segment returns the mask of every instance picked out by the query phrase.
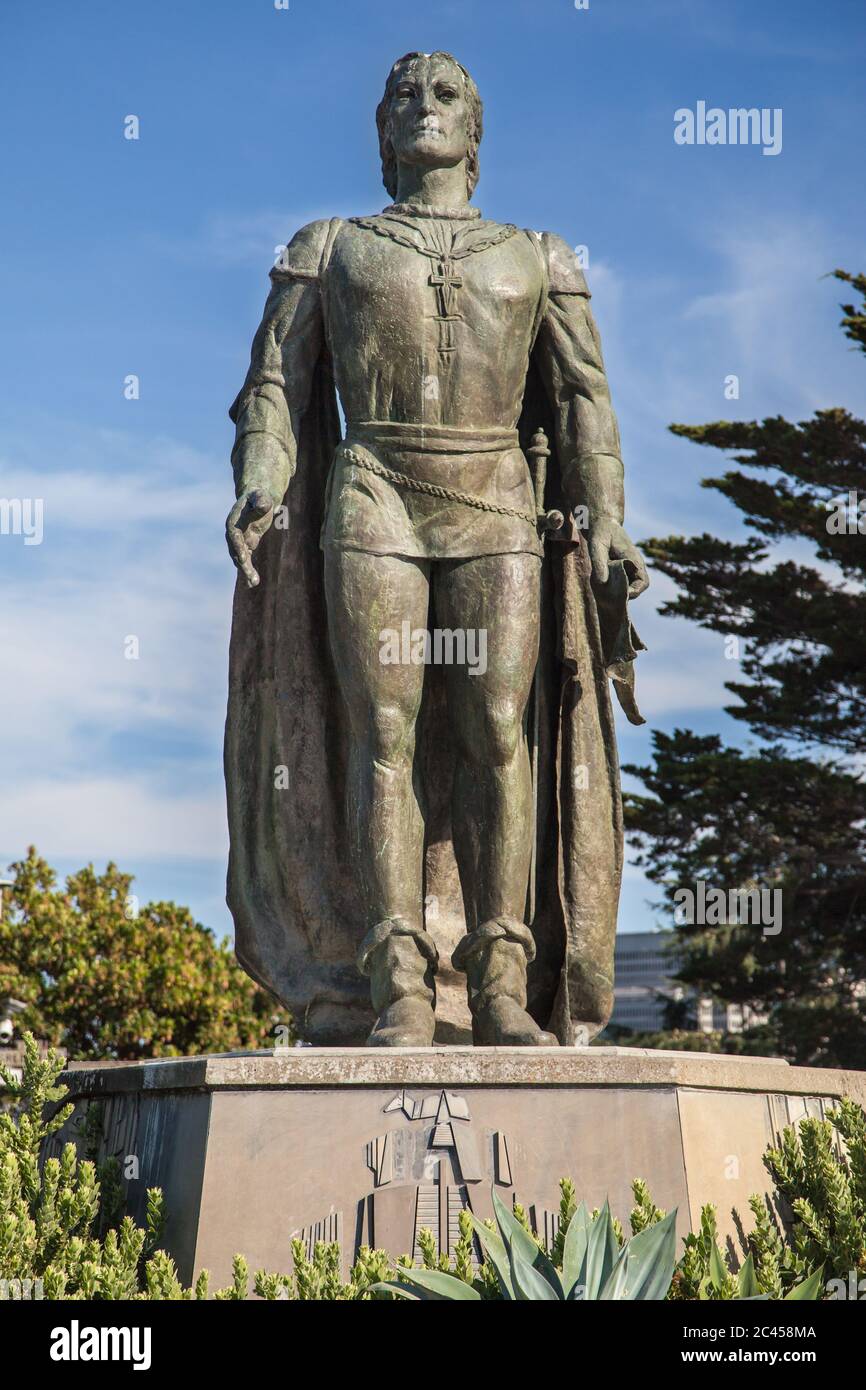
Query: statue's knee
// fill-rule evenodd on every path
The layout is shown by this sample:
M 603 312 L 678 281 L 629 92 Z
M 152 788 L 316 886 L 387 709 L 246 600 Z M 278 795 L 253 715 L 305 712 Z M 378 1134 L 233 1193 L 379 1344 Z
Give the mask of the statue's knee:
M 505 766 L 511 763 L 516 756 L 522 740 L 522 713 L 511 700 L 500 700 L 478 712 L 478 716 L 461 732 L 460 748 L 463 758 L 482 767 Z
M 387 765 L 399 766 L 411 761 L 413 751 L 414 729 L 414 714 L 396 704 L 383 702 L 370 710 L 367 729 L 367 746 L 372 759 Z

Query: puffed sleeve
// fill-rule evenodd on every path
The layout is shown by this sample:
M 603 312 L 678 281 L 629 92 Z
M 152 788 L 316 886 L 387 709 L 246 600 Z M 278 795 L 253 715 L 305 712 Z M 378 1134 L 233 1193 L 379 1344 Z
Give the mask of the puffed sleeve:
M 237 495 L 256 487 L 267 489 L 278 506 L 295 471 L 299 425 L 310 398 L 314 370 L 324 342 L 320 279 L 337 230 L 338 219 L 314 222 L 302 228 L 286 247 L 270 274 L 272 283 L 261 322 L 253 340 L 250 365 L 244 384 L 228 412 L 237 429 L 232 459 Z
M 567 503 L 572 507 L 584 502 L 622 522 L 623 514 L 623 471 L 619 431 L 611 402 L 598 332 L 589 304 L 590 296 L 583 272 L 573 251 L 558 235 L 542 233 L 541 242 L 548 269 L 549 288 L 547 303 L 533 352 L 555 414 L 556 439 Z

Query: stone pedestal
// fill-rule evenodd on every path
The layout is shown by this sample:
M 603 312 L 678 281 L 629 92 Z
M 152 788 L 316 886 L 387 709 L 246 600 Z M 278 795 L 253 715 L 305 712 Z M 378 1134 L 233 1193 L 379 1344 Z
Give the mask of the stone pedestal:
M 435 1048 L 419 1050 L 303 1048 L 129 1064 L 74 1064 L 65 1076 L 77 1111 L 58 1140 L 68 1138 L 85 1105 L 102 1105 L 104 1150 L 117 1155 L 129 1178 L 130 1211 L 143 1221 L 147 1186 L 164 1189 L 169 1217 L 164 1243 L 187 1283 L 205 1267 L 219 1284 L 229 1280 L 232 1255 L 243 1252 L 253 1269 L 291 1270 L 290 1238 L 340 1240 L 347 1265 L 361 1243 L 387 1248 L 393 1255 L 416 1252 L 418 1229 L 432 1227 L 443 1249 L 454 1244 L 460 1210 L 468 1204 L 481 1219 L 492 1213 L 491 1190 L 524 1203 L 539 1231 L 553 1237 L 562 1176 L 574 1179 L 578 1196 L 594 1207 L 609 1197 L 614 1214 L 627 1223 L 633 1178 L 644 1177 L 658 1205 L 678 1209 L 681 1234 L 696 1226 L 703 1202 L 716 1204 L 722 1236 L 736 1239 L 735 1210 L 749 1228 L 748 1195 L 770 1189 L 761 1154 L 783 1126 L 807 1114 L 819 1116 L 842 1094 L 866 1104 L 866 1073 L 791 1067 L 782 1061 L 618 1048 L 489 1049 Z

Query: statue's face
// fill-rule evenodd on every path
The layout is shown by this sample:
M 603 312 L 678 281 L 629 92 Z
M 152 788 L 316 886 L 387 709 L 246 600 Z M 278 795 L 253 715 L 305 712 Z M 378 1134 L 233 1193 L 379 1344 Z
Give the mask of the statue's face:
M 389 115 L 391 140 L 397 160 L 401 163 L 434 166 L 454 166 L 467 156 L 470 145 L 471 117 L 461 72 L 454 64 L 446 61 L 421 58 L 405 64 L 394 85 Z

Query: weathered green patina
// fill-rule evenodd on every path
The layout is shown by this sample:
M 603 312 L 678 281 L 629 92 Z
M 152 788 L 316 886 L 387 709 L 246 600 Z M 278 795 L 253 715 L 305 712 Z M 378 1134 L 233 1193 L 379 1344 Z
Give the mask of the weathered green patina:
M 230 412 L 238 430 L 233 457 L 237 500 L 227 522 L 228 545 L 240 571 L 234 610 L 226 762 L 231 840 L 229 895 L 241 963 L 291 1007 L 303 1036 L 322 1042 L 371 1044 L 421 1046 L 433 1041 L 437 948 L 450 938 L 453 968 L 466 973 L 474 1042 L 481 1044 L 565 1044 L 594 1035 L 608 1019 L 622 852 L 620 793 L 608 676 L 636 722 L 631 673 L 637 642 L 625 608 L 647 583 L 642 560 L 623 530 L 623 475 L 619 438 L 584 276 L 573 252 L 560 237 L 487 221 L 469 202 L 477 181 L 483 110 L 471 77 L 451 56 L 412 54 L 394 64 L 377 114 L 385 184 L 394 202 L 379 215 L 315 222 L 299 230 L 276 267 L 247 378 Z M 541 427 L 552 444 L 545 486 L 527 465 L 531 436 Z M 568 520 L 545 538 L 551 504 Z M 335 390 L 347 423 L 340 440 Z

